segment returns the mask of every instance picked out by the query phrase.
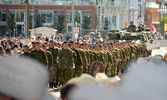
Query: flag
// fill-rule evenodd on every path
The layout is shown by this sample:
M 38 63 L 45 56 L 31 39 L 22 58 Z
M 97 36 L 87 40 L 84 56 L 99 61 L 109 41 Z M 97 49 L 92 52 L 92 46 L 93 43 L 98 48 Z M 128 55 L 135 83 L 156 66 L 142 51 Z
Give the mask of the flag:
M 154 25 L 151 24 L 151 30 L 152 32 L 156 32 L 156 27 L 155 29 Z

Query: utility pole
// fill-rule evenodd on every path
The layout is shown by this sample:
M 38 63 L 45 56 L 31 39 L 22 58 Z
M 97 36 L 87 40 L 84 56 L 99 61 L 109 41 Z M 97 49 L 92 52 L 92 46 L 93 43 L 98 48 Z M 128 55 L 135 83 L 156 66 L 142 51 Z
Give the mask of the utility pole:
M 74 4 L 73 0 L 72 1 L 72 40 L 74 40 Z
M 26 8 L 26 39 L 28 39 L 29 31 L 29 0 L 25 0 Z
M 34 4 L 34 0 L 32 0 L 32 28 L 33 30 L 35 21 L 34 18 L 35 20 L 34 16 L 35 17 Z

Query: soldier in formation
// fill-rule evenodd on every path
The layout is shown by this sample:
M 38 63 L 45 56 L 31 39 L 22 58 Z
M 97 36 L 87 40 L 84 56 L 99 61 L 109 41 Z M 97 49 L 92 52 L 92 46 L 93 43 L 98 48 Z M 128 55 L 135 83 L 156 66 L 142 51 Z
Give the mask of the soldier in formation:
M 135 32 L 136 31 L 136 27 L 133 23 L 133 21 L 130 21 L 130 25 L 128 27 L 128 31 L 131 32 Z
M 106 43 L 88 44 L 80 43 L 72 41 L 68 42 L 64 42 L 61 44 L 56 43 L 52 40 L 49 41 L 49 42 L 41 44 L 40 42 L 33 42 L 33 46 L 26 46 L 28 45 L 23 46 L 23 51 L 20 55 L 25 55 L 33 58 L 39 61 L 44 64 L 50 73 L 50 80 L 49 78 L 50 87 L 55 87 L 58 85 L 63 85 L 71 78 L 80 76 L 83 73 L 88 73 L 88 74 L 92 73 L 91 64 L 95 61 L 99 61 L 103 63 L 103 68 L 102 72 L 106 73 L 106 75 L 110 77 L 113 76 L 117 75 L 124 70 L 131 61 L 134 60 L 139 57 L 147 57 L 148 55 L 147 50 L 145 45 L 142 45 L 136 44 L 132 41 L 124 42 L 115 41 L 110 43 Z M 33 47 L 30 49 L 28 48 Z

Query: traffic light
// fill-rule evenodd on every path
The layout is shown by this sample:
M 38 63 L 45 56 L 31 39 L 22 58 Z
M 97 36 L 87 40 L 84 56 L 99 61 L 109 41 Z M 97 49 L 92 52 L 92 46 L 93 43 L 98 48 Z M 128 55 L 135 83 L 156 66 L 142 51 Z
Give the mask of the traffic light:
M 164 31 L 167 31 L 167 24 L 164 24 Z

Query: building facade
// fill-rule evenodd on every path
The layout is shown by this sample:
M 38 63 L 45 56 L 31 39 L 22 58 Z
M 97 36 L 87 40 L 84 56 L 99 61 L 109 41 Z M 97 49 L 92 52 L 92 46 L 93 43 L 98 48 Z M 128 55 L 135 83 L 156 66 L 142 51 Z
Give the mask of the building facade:
M 54 20 L 57 19 L 58 15 L 64 15 L 65 17 L 64 25 L 64 29 L 68 32 L 72 31 L 71 30 L 72 20 L 72 0 L 33 0 L 35 1 L 31 0 L 29 2 L 29 18 L 30 16 L 29 21 L 30 27 L 33 28 L 35 27 L 35 22 L 37 18 L 38 14 L 39 15 L 41 16 L 41 20 L 42 26 L 52 27 L 54 23 Z M 14 21 L 16 22 L 15 31 L 15 35 L 25 35 L 25 4 L 23 1 L 25 0 L 4 0 L 0 1 L 0 13 L 1 17 L 0 18 L 0 31 L 1 35 L 3 34 L 7 34 L 8 32 L 7 26 L 8 24 L 8 17 L 10 14 L 10 13 L 14 14 Z M 87 0 L 77 1 L 79 0 L 74 0 L 75 20 L 73 21 L 77 22 L 78 28 L 79 26 L 81 30 L 82 29 L 83 17 L 87 15 L 91 22 L 90 24 L 90 28 L 95 29 L 96 27 L 96 9 L 95 2 L 94 2 Z
M 155 28 L 157 32 L 158 31 L 159 23 L 160 25 L 159 19 L 161 16 L 160 17 L 161 13 L 160 7 L 162 6 L 160 6 L 161 4 L 162 3 L 157 0 L 155 1 L 157 2 L 152 1 L 146 2 L 145 9 L 146 9 L 145 12 L 144 25 L 145 23 L 146 27 L 152 29 L 152 24 Z
M 57 27 L 53 27 L 54 25 L 54 20 L 60 15 L 65 15 L 64 28 L 67 33 L 71 32 L 72 28 L 72 2 L 74 5 L 74 16 L 75 16 L 74 21 L 75 25 L 77 22 L 77 27 L 81 28 L 80 29 L 81 34 L 82 32 L 85 15 L 90 21 L 89 29 L 106 30 L 121 29 L 125 27 L 125 22 L 129 24 L 130 21 L 134 21 L 134 24 L 137 25 L 139 24 L 138 19 L 142 20 L 143 16 L 144 16 L 143 11 L 140 10 L 143 5 L 145 0 L 72 0 L 60 0 L 29 0 L 29 13 L 30 19 L 29 17 L 30 28 L 32 28 L 36 27 L 37 22 L 36 24 L 37 16 L 39 15 L 41 16 L 41 20 L 42 26 L 44 26 L 56 28 Z M 1 0 L 0 3 L 0 35 L 7 34 L 9 33 L 7 27 L 8 23 L 8 17 L 10 13 L 14 14 L 14 20 L 16 24 L 14 32 L 15 35 L 25 35 L 25 5 L 24 0 Z

